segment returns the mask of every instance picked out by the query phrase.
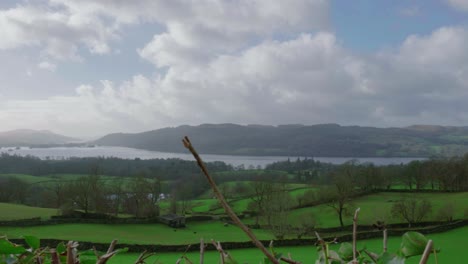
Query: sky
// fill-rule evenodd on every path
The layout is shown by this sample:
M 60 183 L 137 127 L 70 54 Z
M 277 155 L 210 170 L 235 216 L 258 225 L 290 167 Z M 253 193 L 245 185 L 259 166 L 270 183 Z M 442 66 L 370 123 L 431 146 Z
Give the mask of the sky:
M 0 131 L 28 128 L 43 129 L 80 138 L 101 136 L 113 132 L 139 132 L 183 124 L 226 123 L 275 125 L 337 123 L 343 125 L 399 127 L 417 124 L 468 126 L 468 0 L 236 0 L 1 0 L 0 8 Z

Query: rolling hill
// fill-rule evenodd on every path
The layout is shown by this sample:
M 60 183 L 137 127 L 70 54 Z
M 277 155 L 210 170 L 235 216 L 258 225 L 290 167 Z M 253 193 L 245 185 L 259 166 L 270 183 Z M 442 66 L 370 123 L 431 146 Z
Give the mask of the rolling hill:
M 4 132 L 0 132 L 0 146 L 3 147 L 28 146 L 40 145 L 59 144 L 63 144 L 71 142 L 77 141 L 77 139 L 72 138 L 61 135 L 45 130 L 18 129 Z
M 219 124 L 205 124 L 197 126 L 183 126 L 167 128 L 132 134 L 119 133 L 106 135 L 92 143 L 107 146 L 120 146 L 158 151 L 184 153 L 186 152 L 181 143 L 182 137 L 188 135 L 200 153 L 211 154 L 250 155 L 276 155 L 336 157 L 423 157 L 461 155 L 468 152 L 468 127 L 453 127 L 418 125 L 401 128 L 383 128 L 352 126 L 342 126 L 335 124 L 327 124 L 306 126 L 302 125 L 282 125 L 278 126 Z

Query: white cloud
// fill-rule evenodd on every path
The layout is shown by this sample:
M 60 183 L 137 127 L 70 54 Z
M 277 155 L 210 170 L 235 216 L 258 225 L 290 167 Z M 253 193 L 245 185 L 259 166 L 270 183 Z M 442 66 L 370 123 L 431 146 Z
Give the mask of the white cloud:
M 43 61 L 38 64 L 38 68 L 46 70 L 53 72 L 55 71 L 57 67 L 56 64 L 54 64 L 50 62 L 46 61 Z
M 303 32 L 308 32 L 328 27 L 328 2 L 319 0 L 311 1 L 300 0 L 275 2 L 259 0 L 257 1 L 201 1 L 193 2 L 185 11 L 161 21 L 166 26 L 167 31 L 154 36 L 153 40 L 144 47 L 138 51 L 141 57 L 150 61 L 158 67 L 179 66 L 190 66 L 208 63 L 221 54 L 231 54 L 244 50 L 260 40 L 270 38 L 276 34 L 282 34 L 295 36 Z
M 446 0 L 450 5 L 459 10 L 464 11 L 468 11 L 468 1 L 466 0 Z
M 82 45 L 88 48 L 90 52 L 101 54 L 108 53 L 110 49 L 107 42 L 116 37 L 114 30 L 103 23 L 103 21 L 97 17 L 83 15 L 79 13 L 73 13 L 66 9 L 54 9 L 39 5 L 25 4 L 8 9 L 0 10 L 0 50 L 5 50 L 28 46 L 37 46 L 42 48 L 45 54 L 57 59 L 79 59 L 80 57 L 77 51 L 79 46 Z
M 163 70 L 158 71 L 152 76 L 136 75 L 126 82 L 118 83 L 106 79 L 98 84 L 78 86 L 73 96 L 50 96 L 40 100 L 1 100 L 0 105 L 0 123 L 13 128 L 20 120 L 38 128 L 50 128 L 63 133 L 93 135 L 114 131 L 141 131 L 169 125 L 228 122 L 273 124 L 296 123 L 310 124 L 335 122 L 346 124 L 397 126 L 419 123 L 457 124 L 468 122 L 468 77 L 468 30 L 463 27 L 443 27 L 425 36 L 417 35 L 408 36 L 401 44 L 393 49 L 367 55 L 355 54 L 341 46 L 338 37 L 327 31 L 327 13 L 328 5 L 326 1 L 265 1 L 129 1 L 53 0 L 53 8 L 44 12 L 54 14 L 56 7 L 72 16 L 46 15 L 46 21 L 62 20 L 58 26 L 45 29 L 47 38 L 25 36 L 23 29 L 9 32 L 1 48 L 6 49 L 17 46 L 42 46 L 45 57 L 80 59 L 79 49 L 83 44 L 91 52 L 104 53 L 112 50 L 110 39 L 119 34 L 119 25 L 149 21 L 160 23 L 165 29 L 138 50 L 139 55 Z M 39 24 L 44 15 L 31 15 L 32 23 Z M 70 29 L 77 35 L 64 38 L 61 31 Z M 48 59 L 42 62 L 40 68 L 54 68 Z M 9 14 L 7 21 L 10 31 L 12 20 Z M 31 25 L 25 28 L 42 29 L 36 25 Z M 96 23 L 96 29 L 88 29 Z

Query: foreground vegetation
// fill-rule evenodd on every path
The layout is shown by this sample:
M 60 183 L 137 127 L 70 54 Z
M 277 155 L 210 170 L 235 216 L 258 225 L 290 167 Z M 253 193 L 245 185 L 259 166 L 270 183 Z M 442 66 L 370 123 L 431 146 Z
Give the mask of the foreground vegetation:
M 426 235 L 428 239 L 434 240 L 435 248 L 441 249 L 437 255 L 438 263 L 442 264 L 447 263 L 461 263 L 461 252 L 466 251 L 466 239 L 468 236 L 468 227 L 465 227 L 441 233 Z M 307 246 L 283 247 L 274 247 L 277 251 L 286 254 L 290 253 L 293 258 L 302 261 L 302 263 L 313 263 L 318 257 L 317 248 L 313 245 Z M 240 263 L 259 263 L 263 257 L 261 252 L 254 248 L 244 249 L 229 250 L 229 253 Z M 181 256 L 182 253 L 170 252 L 172 253 L 160 253 L 156 252 L 155 256 L 148 259 L 149 264 L 157 260 L 163 263 L 172 263 Z M 370 239 L 358 241 L 358 248 L 366 248 L 372 252 L 379 252 L 382 247 L 382 239 Z M 108 262 L 114 264 L 125 264 L 134 262 L 138 257 L 139 254 L 133 253 L 118 254 Z M 218 263 L 219 259 L 219 254 L 215 251 L 207 251 L 205 254 L 205 263 Z M 401 237 L 390 237 L 388 240 L 388 247 L 390 251 L 395 251 L 400 245 L 402 240 Z M 187 257 L 197 263 L 199 256 L 199 252 L 187 252 Z M 419 263 L 419 257 L 412 257 L 405 262 L 411 264 Z M 339 244 L 330 245 L 331 250 L 339 250 Z M 436 264 L 434 256 L 429 259 L 428 264 Z

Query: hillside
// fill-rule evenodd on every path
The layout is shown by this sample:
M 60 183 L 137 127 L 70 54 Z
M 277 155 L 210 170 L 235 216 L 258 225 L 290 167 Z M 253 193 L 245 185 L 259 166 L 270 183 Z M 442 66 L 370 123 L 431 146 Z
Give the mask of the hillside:
M 335 124 L 328 124 L 307 126 L 301 125 L 286 125 L 274 126 L 223 124 L 205 124 L 197 126 L 182 126 L 171 128 L 165 128 L 141 133 L 131 134 L 117 133 L 104 136 L 92 143 L 108 146 L 120 146 L 159 151 L 168 152 L 185 152 L 181 142 L 182 137 L 188 135 L 201 153 L 210 154 L 253 155 L 275 155 L 341 157 L 422 157 L 460 155 L 468 152 L 468 127 L 460 127 L 426 126 L 422 125 L 401 128 L 383 128 L 352 126 L 342 126 Z
M 61 144 L 77 141 L 77 139 L 72 138 L 61 135 L 45 130 L 37 130 L 21 129 L 9 131 L 4 132 L 0 132 L 0 147 L 30 146 L 38 145 Z

